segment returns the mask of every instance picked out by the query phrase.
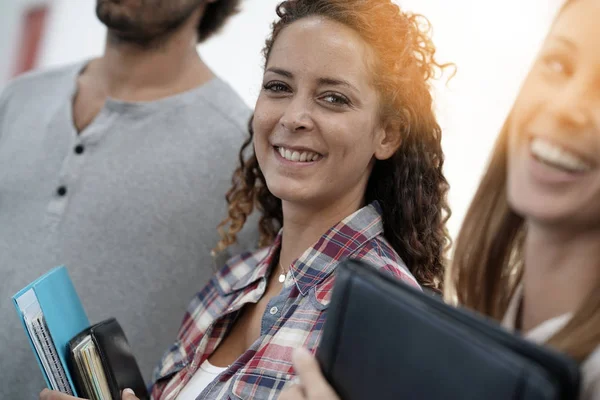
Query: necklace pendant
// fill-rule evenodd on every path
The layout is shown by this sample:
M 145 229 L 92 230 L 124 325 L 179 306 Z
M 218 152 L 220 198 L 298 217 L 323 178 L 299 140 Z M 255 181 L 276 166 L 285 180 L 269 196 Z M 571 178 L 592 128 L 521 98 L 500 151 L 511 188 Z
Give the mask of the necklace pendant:
M 280 283 L 283 283 L 285 281 L 286 277 L 286 275 L 284 274 L 280 274 L 278 279 Z

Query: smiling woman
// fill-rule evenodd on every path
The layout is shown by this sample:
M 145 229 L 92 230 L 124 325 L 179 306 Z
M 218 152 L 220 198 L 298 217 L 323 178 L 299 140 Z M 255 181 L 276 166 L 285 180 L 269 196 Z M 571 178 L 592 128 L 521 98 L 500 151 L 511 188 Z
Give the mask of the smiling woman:
M 569 0 L 558 16 L 524 84 L 497 142 L 492 158 L 467 215 L 457 241 L 451 280 L 456 289 L 459 302 L 500 321 L 509 329 L 522 331 L 531 340 L 548 344 L 581 362 L 584 380 L 582 399 L 600 399 L 600 89 L 600 56 L 598 52 L 600 29 L 597 22 L 600 17 L 600 3 L 595 0 Z
M 375 160 L 389 158 L 399 146 L 401 138 L 379 119 L 380 106 L 378 94 L 372 84 L 365 62 L 369 49 L 358 33 L 338 22 L 312 16 L 297 22 L 282 32 L 272 48 L 264 77 L 263 90 L 257 102 L 254 119 L 254 145 L 256 156 L 270 191 L 276 197 L 284 201 L 287 207 L 311 207 L 322 212 L 330 206 L 347 215 L 363 203 L 365 189 Z M 305 160 L 311 154 L 310 163 Z
M 445 250 L 449 241 L 444 224 L 449 212 L 446 202 L 447 183 L 442 171 L 441 131 L 433 113 L 429 82 L 440 65 L 434 59 L 435 49 L 428 36 L 424 18 L 402 12 L 389 0 L 292 0 L 281 3 L 277 9 L 278 17 L 264 52 L 266 60 L 261 90 L 249 128 L 250 137 L 240 152 L 240 166 L 234 174 L 232 187 L 227 196 L 229 215 L 220 227 L 222 236 L 218 251 L 233 243 L 249 215 L 257 208 L 260 213 L 261 250 L 232 259 L 192 301 L 176 342 L 162 359 L 155 373 L 153 398 L 275 398 L 295 373 L 291 359 L 293 348 L 305 347 L 315 352 L 319 342 L 339 262 L 349 258 L 359 259 L 412 285 L 441 291 Z
M 255 206 L 261 211 L 261 245 L 271 244 L 283 222 L 283 206 L 294 204 L 283 202 L 286 196 L 303 197 L 314 207 L 326 206 L 333 210 L 376 201 L 381 205 L 386 238 L 423 285 L 436 291 L 441 290 L 444 259 L 442 255 L 449 241 L 445 223 L 450 213 L 446 200 L 448 185 L 442 172 L 444 157 L 441 148 L 441 131 L 433 112 L 429 86 L 431 78 L 445 67 L 434 60 L 435 49 L 428 36 L 428 21 L 422 16 L 398 12 L 398 6 L 387 0 L 365 2 L 333 0 L 312 2 L 298 1 L 283 2 L 278 8 L 280 19 L 273 27 L 273 33 L 264 50 L 266 62 L 262 89 L 250 128 L 251 137 L 240 152 L 241 165 L 234 177 L 234 185 L 227 196 L 231 211 L 221 227 L 222 239 L 217 250 L 222 250 L 233 242 Z M 283 163 L 302 156 L 303 151 L 315 153 L 318 159 L 301 165 Z M 254 145 L 255 153 L 247 157 L 247 147 Z M 279 168 L 263 168 L 262 162 Z

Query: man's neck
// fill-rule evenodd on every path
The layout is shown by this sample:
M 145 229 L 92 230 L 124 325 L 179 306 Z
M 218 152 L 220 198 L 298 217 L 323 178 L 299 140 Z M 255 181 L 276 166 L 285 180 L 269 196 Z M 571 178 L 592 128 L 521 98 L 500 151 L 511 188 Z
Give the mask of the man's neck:
M 100 58 L 91 62 L 84 74 L 96 79 L 99 85 L 108 97 L 126 101 L 151 101 L 170 96 L 195 88 L 205 83 L 214 77 L 212 72 L 201 59 L 197 52 L 195 35 L 189 33 L 189 30 L 183 30 L 172 33 L 169 38 L 156 45 L 141 46 L 136 44 L 110 38 L 110 32 L 106 42 L 104 55 Z
M 524 298 L 522 316 L 522 325 L 523 331 L 531 330 L 546 320 L 574 311 L 579 308 L 591 291 L 596 288 L 600 277 L 600 232 L 583 232 L 575 233 L 559 232 L 539 226 L 529 225 L 525 245 Z

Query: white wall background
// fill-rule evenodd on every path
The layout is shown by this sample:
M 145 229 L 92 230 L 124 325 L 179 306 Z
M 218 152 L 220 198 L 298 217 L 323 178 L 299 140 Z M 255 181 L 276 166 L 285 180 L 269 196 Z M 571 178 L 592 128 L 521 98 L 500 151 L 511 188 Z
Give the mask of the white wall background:
M 479 180 L 495 138 L 555 12 L 561 0 L 505 0 L 501 2 L 488 0 L 395 0 L 405 9 L 425 14 L 432 23 L 434 40 L 439 50 L 440 61 L 452 61 L 458 65 L 458 74 L 447 86 L 444 80 L 436 83 L 436 101 L 438 114 L 444 133 L 444 145 L 446 156 L 446 173 L 451 185 L 450 201 L 453 212 L 449 227 L 452 234 L 456 233 Z M 242 12 L 234 18 L 221 35 L 200 46 L 199 50 L 204 59 L 222 78 L 231 83 L 249 105 L 253 105 L 260 87 L 262 62 L 260 51 L 275 15 L 275 6 L 280 0 L 244 0 Z M 104 41 L 104 29 L 94 15 L 95 0 L 45 0 L 52 5 L 39 60 L 40 68 L 54 67 L 101 54 Z M 0 0 L 0 86 L 9 78 L 20 16 L 25 6 L 41 0 Z

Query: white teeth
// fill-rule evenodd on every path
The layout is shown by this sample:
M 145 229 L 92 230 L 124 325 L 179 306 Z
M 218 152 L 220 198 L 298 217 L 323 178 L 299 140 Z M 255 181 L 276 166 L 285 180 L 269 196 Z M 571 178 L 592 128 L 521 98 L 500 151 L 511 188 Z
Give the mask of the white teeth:
M 541 138 L 535 138 L 531 143 L 531 152 L 537 159 L 546 164 L 572 172 L 583 172 L 591 169 L 591 166 L 589 165 L 577 155 L 563 148 Z
M 312 152 L 303 152 L 293 151 L 286 149 L 282 147 L 278 147 L 278 151 L 281 156 L 286 159 L 290 161 L 299 162 L 311 162 L 319 160 L 322 156 L 320 154 Z

